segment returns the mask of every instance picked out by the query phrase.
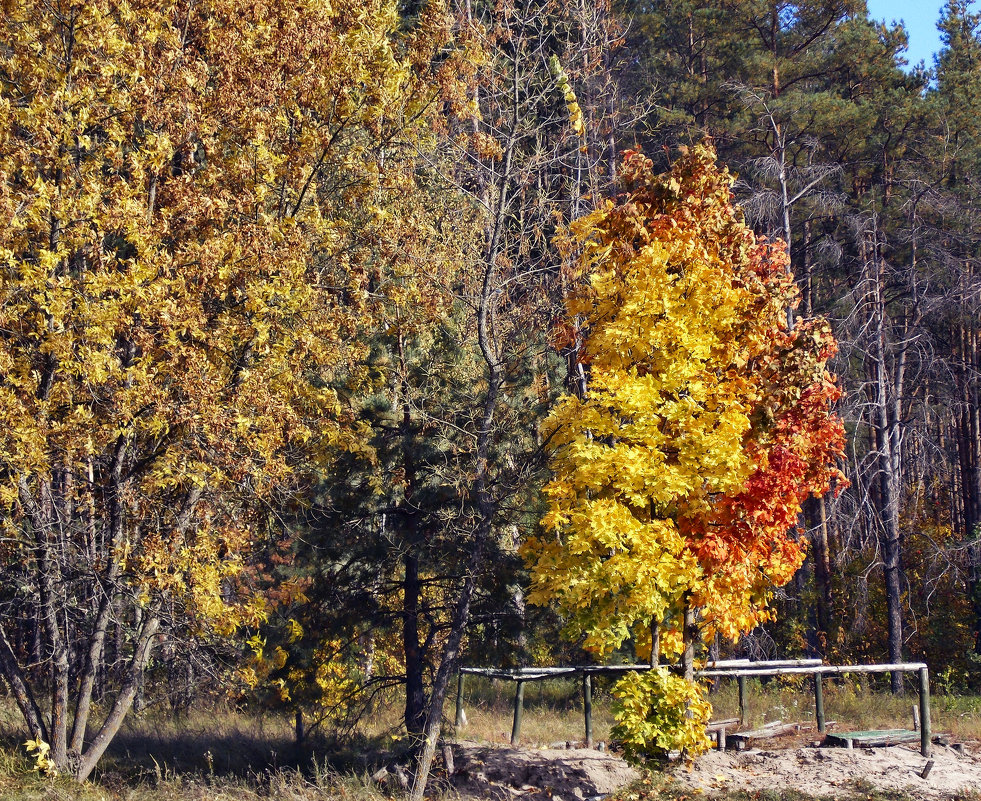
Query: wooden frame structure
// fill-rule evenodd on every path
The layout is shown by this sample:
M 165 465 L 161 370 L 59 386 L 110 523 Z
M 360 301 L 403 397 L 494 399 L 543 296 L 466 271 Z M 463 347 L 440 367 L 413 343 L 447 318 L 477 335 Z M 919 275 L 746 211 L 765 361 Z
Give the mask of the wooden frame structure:
M 913 663 L 840 666 L 826 665 L 819 659 L 761 661 L 741 660 L 723 660 L 707 663 L 705 668 L 696 672 L 697 676 L 705 678 L 736 678 L 739 691 L 740 723 L 747 725 L 747 678 L 786 675 L 811 675 L 815 701 L 815 714 L 819 733 L 825 731 L 825 713 L 823 691 L 823 676 L 828 675 L 840 675 L 854 673 L 918 672 L 918 685 L 921 752 L 924 757 L 929 757 L 931 752 L 931 738 L 929 672 L 926 663 Z M 475 667 L 461 667 L 458 673 L 455 725 L 461 727 L 463 719 L 464 676 L 469 674 L 515 682 L 511 744 L 516 745 L 520 740 L 523 712 L 524 686 L 526 682 L 565 677 L 581 676 L 586 746 L 592 748 L 592 675 L 620 675 L 624 673 L 650 670 L 652 666 L 645 664 L 630 665 L 521 668 L 511 670 Z

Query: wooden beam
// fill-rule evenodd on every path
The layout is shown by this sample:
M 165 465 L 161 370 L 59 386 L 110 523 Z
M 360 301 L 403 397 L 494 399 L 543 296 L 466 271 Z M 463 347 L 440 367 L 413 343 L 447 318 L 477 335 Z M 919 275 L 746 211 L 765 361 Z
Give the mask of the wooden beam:
M 921 752 L 922 756 L 929 758 L 931 754 L 931 732 L 929 675 L 928 668 L 924 665 L 919 671 L 919 703 Z
M 823 675 L 843 675 L 853 673 L 880 673 L 900 671 L 909 672 L 915 672 L 927 667 L 925 663 L 902 663 L 894 664 L 840 666 L 824 665 L 809 667 L 793 667 L 754 669 L 738 668 L 730 670 L 706 670 L 698 671 L 696 675 L 707 677 L 743 676 L 748 677 L 753 676 L 806 675 L 819 673 Z
M 823 676 L 819 673 L 815 673 L 813 677 L 815 701 L 815 707 L 817 727 L 819 733 L 825 733 L 825 714 L 823 692 Z
M 585 729 L 585 740 L 587 748 L 591 748 L 593 744 L 592 715 L 592 698 L 591 677 L 589 672 L 584 672 L 582 679 L 583 701 Z
M 524 681 L 520 680 L 516 682 L 516 687 L 514 699 L 514 711 L 513 724 L 511 736 L 511 745 L 517 745 L 519 741 L 522 721 L 523 707 Z
M 455 720 L 455 727 L 458 729 L 463 726 L 464 716 L 463 702 L 464 682 L 464 670 L 459 670 L 458 675 Z
M 902 743 L 915 742 L 918 738 L 917 733 L 910 730 L 900 729 L 893 730 L 877 730 L 854 732 L 845 732 L 828 735 L 825 742 L 830 745 L 841 745 L 847 748 L 866 746 L 872 747 L 897 745 Z

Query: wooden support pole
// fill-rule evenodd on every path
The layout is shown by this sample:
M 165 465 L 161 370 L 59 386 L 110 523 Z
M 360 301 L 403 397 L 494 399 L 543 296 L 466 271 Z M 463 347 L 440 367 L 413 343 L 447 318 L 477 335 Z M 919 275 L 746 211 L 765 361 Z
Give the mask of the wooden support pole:
M 510 741 L 512 746 L 519 743 L 523 709 L 524 681 L 520 680 L 516 682 L 516 687 L 514 699 L 514 711 L 512 732 Z
M 823 676 L 819 673 L 815 673 L 813 677 L 814 685 L 816 719 L 818 732 L 822 733 L 826 730 L 823 690 Z
M 737 676 L 739 698 L 740 724 L 744 726 L 748 725 L 747 692 L 747 684 L 745 676 Z
M 592 699 L 591 676 L 588 671 L 584 671 L 582 680 L 583 702 L 585 729 L 585 742 L 587 748 L 591 748 L 593 744 L 592 715 Z
M 921 753 L 923 757 L 929 758 L 931 753 L 931 734 L 930 701 L 929 674 L 928 668 L 924 666 L 919 669 L 919 705 L 920 719 Z
M 458 673 L 455 719 L 455 727 L 458 729 L 464 725 L 463 693 L 464 689 L 464 673 L 461 669 Z

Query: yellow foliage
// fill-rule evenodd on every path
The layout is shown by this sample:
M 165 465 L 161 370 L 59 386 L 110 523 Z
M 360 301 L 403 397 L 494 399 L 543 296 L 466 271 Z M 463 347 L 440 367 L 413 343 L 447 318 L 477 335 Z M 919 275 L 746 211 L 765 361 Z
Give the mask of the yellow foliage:
M 400 211 L 379 208 L 412 169 L 382 167 L 379 150 L 432 103 L 432 92 L 420 71 L 449 35 L 437 2 L 403 48 L 397 48 L 398 11 L 391 0 L 300 0 L 293 2 L 218 0 L 190 4 L 167 0 L 70 0 L 57 6 L 16 0 L 4 5 L 0 74 L 0 371 L 0 509 L 26 533 L 50 529 L 38 515 L 54 515 L 59 530 L 82 554 L 105 542 L 90 568 L 132 586 L 144 607 L 169 599 L 187 613 L 193 631 L 226 633 L 264 618 L 262 600 L 231 594 L 270 502 L 294 490 L 300 472 L 342 450 L 363 447 L 351 416 L 329 384 L 338 369 L 358 361 L 351 334 L 370 319 L 366 248 L 358 240 L 392 229 Z M 7 554 L 23 548 L 8 539 Z
M 50 744 L 38 737 L 33 740 L 27 740 L 24 745 L 28 752 L 34 757 L 35 769 L 48 775 L 57 775 L 58 772 L 57 767 L 49 755 L 51 749 Z
M 622 743 L 626 757 L 633 760 L 642 760 L 646 757 L 665 756 L 671 751 L 680 751 L 689 759 L 706 752 L 711 745 L 705 731 L 711 715 L 711 704 L 706 700 L 702 689 L 680 677 L 672 675 L 665 667 L 641 673 L 628 673 L 618 681 L 613 690 L 615 715 L 617 720 L 611 734 Z

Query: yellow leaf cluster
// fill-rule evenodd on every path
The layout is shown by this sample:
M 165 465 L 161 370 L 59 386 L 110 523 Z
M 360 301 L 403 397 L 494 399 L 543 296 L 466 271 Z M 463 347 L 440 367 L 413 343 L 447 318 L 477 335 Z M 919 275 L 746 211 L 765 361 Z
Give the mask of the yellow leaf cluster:
M 63 536 L 83 553 L 104 542 L 91 569 L 119 571 L 145 604 L 162 597 L 178 599 L 195 627 L 229 633 L 236 625 L 262 620 L 261 602 L 228 598 L 263 519 L 262 506 L 293 490 L 305 467 L 360 444 L 358 431 L 329 382 L 360 355 L 352 336 L 369 318 L 371 247 L 394 249 L 397 235 L 379 236 L 402 211 L 377 211 L 365 225 L 362 210 L 404 192 L 411 165 L 384 150 L 398 130 L 411 148 L 409 125 L 433 101 L 420 72 L 448 35 L 437 4 L 404 48 L 399 45 L 397 6 L 389 0 L 179 2 L 175 0 L 70 0 L 56 5 L 17 0 L 3 5 L 0 76 L 0 505 L 10 525 L 39 531 L 38 519 L 28 520 L 33 498 L 45 498 Z

